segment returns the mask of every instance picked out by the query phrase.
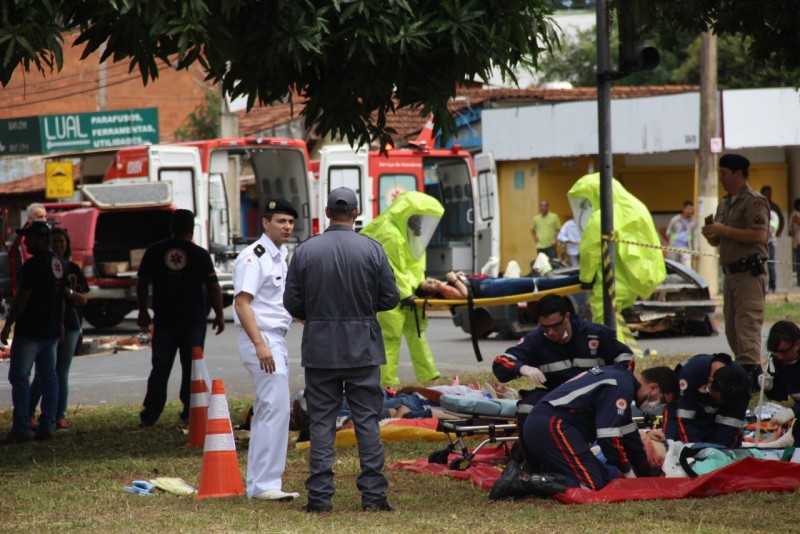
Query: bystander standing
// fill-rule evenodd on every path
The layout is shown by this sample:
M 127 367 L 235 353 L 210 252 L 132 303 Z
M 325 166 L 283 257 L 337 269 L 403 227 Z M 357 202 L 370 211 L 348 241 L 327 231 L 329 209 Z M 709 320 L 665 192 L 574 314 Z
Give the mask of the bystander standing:
M 41 412 L 35 438 L 43 440 L 52 439 L 58 399 L 58 384 L 56 372 L 56 347 L 63 330 L 66 264 L 50 250 L 50 227 L 43 221 L 34 221 L 22 229 L 17 230 L 17 234 L 23 236 L 26 248 L 33 256 L 23 264 L 19 273 L 18 290 L 5 323 L 0 334 L 0 342 L 7 344 L 12 325 L 14 325 L 14 337 L 11 347 L 11 358 L 8 376 L 12 389 L 13 412 L 11 430 L 3 442 L 10 444 L 25 442 L 31 439 L 31 427 L 29 418 L 30 398 L 30 374 L 34 364 L 40 377 L 42 392 Z
M 306 241 L 298 246 L 290 266 L 284 300 L 287 310 L 295 317 L 305 322 L 302 347 L 302 364 L 305 369 L 305 393 L 310 421 L 309 478 L 305 481 L 309 500 L 302 510 L 312 513 L 330 512 L 333 505 L 336 418 L 345 397 L 349 406 L 356 433 L 361 470 L 356 481 L 364 511 L 380 512 L 393 510 L 387 498 L 388 481 L 383 473 L 384 451 L 380 438 L 379 415 L 383 407 L 383 394 L 380 384 L 380 368 L 386 361 L 380 326 L 376 317 L 377 312 L 392 309 L 400 302 L 397 284 L 384 251 L 379 243 L 354 231 L 353 226 L 358 213 L 358 203 L 355 191 L 342 187 L 333 190 L 329 195 L 325 212 L 331 223 L 325 232 Z
M 536 245 L 537 252 L 546 254 L 551 261 L 557 258 L 555 244 L 561 225 L 559 216 L 555 213 L 549 211 L 549 200 L 541 200 L 539 203 L 539 213 L 534 216 L 531 225 L 531 234 Z
M 288 349 L 285 337 L 292 319 L 282 303 L 287 276 L 288 241 L 292 234 L 298 213 L 291 203 L 283 199 L 273 199 L 266 204 L 262 221 L 263 232 L 259 239 L 244 250 L 237 257 L 234 270 L 234 307 L 236 324 L 241 326 L 238 341 L 239 355 L 253 382 L 254 393 L 253 416 L 250 427 L 246 487 L 248 498 L 276 501 L 291 501 L 299 497 L 299 493 L 282 491 L 282 476 L 285 470 L 290 414 L 290 398 L 288 368 Z
M 194 347 L 204 348 L 209 304 L 215 314 L 213 325 L 219 335 L 224 329 L 221 291 L 210 254 L 204 249 L 193 243 L 194 215 L 190 210 L 181 209 L 173 212 L 170 222 L 171 238 L 154 243 L 147 248 L 142 258 L 138 272 L 137 295 L 139 307 L 137 323 L 143 332 L 147 332 L 152 324 L 148 308 L 149 287 L 152 283 L 153 332 L 152 339 L 152 369 L 148 379 L 147 390 L 140 416 L 140 427 L 152 427 L 160 417 L 166 402 L 168 381 L 176 354 L 179 353 L 182 374 L 180 396 L 183 406 L 180 417 L 185 423 L 189 421 L 192 353 Z

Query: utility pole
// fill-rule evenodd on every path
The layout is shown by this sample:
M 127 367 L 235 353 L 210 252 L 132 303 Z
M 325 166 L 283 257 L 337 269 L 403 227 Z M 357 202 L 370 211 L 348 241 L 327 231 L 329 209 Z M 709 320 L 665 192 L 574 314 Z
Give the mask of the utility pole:
M 596 4 L 597 90 L 598 120 L 598 159 L 600 182 L 601 236 L 609 236 L 613 234 L 613 198 L 612 194 L 613 160 L 611 137 L 611 121 L 610 84 L 609 13 L 607 0 L 597 0 Z M 615 265 L 615 242 L 601 239 L 603 270 L 603 324 L 616 331 Z
M 718 203 L 718 165 L 717 160 L 722 144 L 719 132 L 719 108 L 717 84 L 717 38 L 710 30 L 701 34 L 700 63 L 700 107 L 699 144 L 696 160 L 697 205 L 696 216 L 701 225 L 707 216 L 715 214 Z M 707 281 L 710 294 L 716 296 L 719 292 L 719 257 L 702 255 L 698 259 L 698 273 Z M 704 253 L 716 253 L 717 249 L 708 244 L 705 238 L 699 237 L 699 252 Z

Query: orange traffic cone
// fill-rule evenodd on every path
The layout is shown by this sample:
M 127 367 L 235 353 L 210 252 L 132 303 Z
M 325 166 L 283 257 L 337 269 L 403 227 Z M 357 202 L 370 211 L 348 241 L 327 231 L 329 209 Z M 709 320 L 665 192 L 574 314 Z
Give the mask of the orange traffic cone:
M 190 388 L 190 406 L 189 431 L 187 447 L 200 447 L 204 445 L 206 430 L 209 400 L 209 388 L 204 377 L 203 370 L 207 371 L 203 357 L 203 352 L 201 347 L 194 347 L 192 355 L 192 379 Z
M 202 378 L 205 381 L 207 390 L 210 392 L 212 384 L 207 366 L 205 362 L 202 348 L 198 346 L 192 348 L 193 372 L 196 363 L 199 372 L 198 377 Z M 194 373 L 192 378 L 194 381 Z
M 212 384 L 212 391 L 209 406 L 203 460 L 197 499 L 244 494 L 241 472 L 239 467 L 227 402 L 224 390 L 224 381 L 215 379 Z

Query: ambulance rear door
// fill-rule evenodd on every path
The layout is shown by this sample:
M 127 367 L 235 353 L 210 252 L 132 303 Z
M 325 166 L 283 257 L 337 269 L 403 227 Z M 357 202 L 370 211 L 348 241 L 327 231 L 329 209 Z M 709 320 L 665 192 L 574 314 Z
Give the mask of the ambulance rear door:
M 500 222 L 496 164 L 492 152 L 474 155 L 474 163 L 476 172 L 475 183 L 472 190 L 474 200 L 472 214 L 475 250 L 475 260 L 474 271 L 479 272 L 491 259 L 495 257 L 491 269 L 486 274 L 492 277 L 497 277 L 499 271 L 500 237 Z
M 368 166 L 370 157 L 366 145 L 356 149 L 347 144 L 324 146 L 320 151 L 319 176 L 319 189 L 318 202 L 320 214 L 320 227 L 322 231 L 328 227 L 330 222 L 324 213 L 330 191 L 340 187 L 347 187 L 355 191 L 359 201 L 359 214 L 354 225 L 357 232 L 374 218 L 372 206 L 372 181 L 369 176 Z

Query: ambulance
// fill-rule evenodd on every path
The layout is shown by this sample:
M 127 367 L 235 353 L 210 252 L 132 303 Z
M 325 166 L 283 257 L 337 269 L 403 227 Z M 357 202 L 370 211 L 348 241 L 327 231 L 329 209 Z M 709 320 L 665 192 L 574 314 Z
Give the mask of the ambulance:
M 261 215 L 269 197 L 283 197 L 291 201 L 300 213 L 290 246 L 306 239 L 319 229 L 319 220 L 311 215 L 318 212 L 316 182 L 311 172 L 310 163 L 305 142 L 293 139 L 252 137 L 208 140 L 176 144 L 147 145 L 120 149 L 114 157 L 101 183 L 82 185 L 83 202 L 72 205 L 52 205 L 53 219 L 73 236 L 73 260 L 81 265 L 89 283 L 91 299 L 85 309 L 85 319 L 95 327 L 113 327 L 137 307 L 135 292 L 136 270 L 145 248 L 152 242 L 169 237 L 169 216 L 173 209 L 191 209 L 195 214 L 194 242 L 212 253 L 226 306 L 232 302 L 233 292 L 232 273 L 236 255 L 261 234 Z
M 357 231 L 388 208 L 397 196 L 407 191 L 419 191 L 435 197 L 444 206 L 445 211 L 437 229 L 426 250 L 426 274 L 430 276 L 442 276 L 450 270 L 478 273 L 483 271 L 490 276 L 498 276 L 500 216 L 498 210 L 497 175 L 492 154 L 482 154 L 474 157 L 457 144 L 449 149 L 427 148 L 434 144 L 430 141 L 418 140 L 409 148 L 395 149 L 387 145 L 384 151 L 363 147 L 354 149 L 347 145 L 329 145 L 320 149 L 319 171 L 319 204 L 323 209 L 330 190 L 344 186 L 353 189 L 358 195 L 361 212 L 356 221 Z M 327 217 L 320 217 L 322 231 L 328 223 Z

